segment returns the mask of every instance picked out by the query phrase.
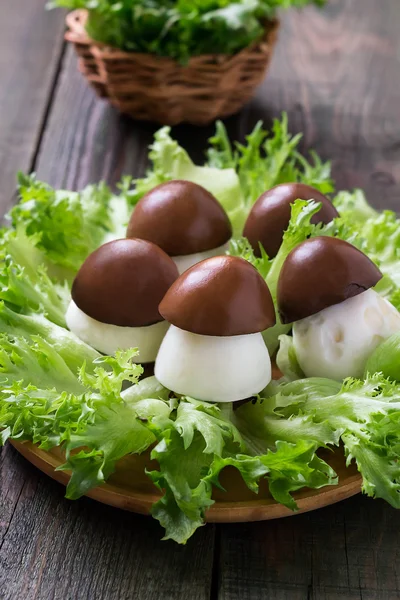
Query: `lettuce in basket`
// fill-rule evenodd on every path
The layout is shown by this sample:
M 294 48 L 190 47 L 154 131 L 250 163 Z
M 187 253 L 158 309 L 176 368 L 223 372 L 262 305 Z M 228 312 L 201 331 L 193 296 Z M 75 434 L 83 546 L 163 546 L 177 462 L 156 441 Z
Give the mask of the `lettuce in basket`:
M 86 28 L 89 35 L 95 40 L 127 51 L 147 53 L 174 58 L 184 63 L 192 56 L 204 54 L 234 54 L 262 37 L 265 29 L 265 20 L 274 18 L 278 8 L 300 7 L 310 3 L 322 5 L 325 0 L 181 0 L 177 2 L 173 0 L 103 0 L 99 1 L 87 0 L 51 0 L 49 7 L 63 7 L 71 9 L 86 8 L 89 13 Z

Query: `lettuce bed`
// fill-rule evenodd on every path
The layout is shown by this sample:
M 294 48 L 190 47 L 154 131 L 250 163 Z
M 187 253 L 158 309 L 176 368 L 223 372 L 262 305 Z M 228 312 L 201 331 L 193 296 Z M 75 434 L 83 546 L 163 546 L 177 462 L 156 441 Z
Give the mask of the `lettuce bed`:
M 143 368 L 130 362 L 135 349 L 106 358 L 68 331 L 63 317 L 70 297 L 70 284 L 86 256 L 105 241 L 123 237 L 130 213 L 141 196 L 160 182 L 175 178 L 194 180 L 214 193 L 230 216 L 236 235 L 229 252 L 251 261 L 265 278 L 275 298 L 277 280 L 284 258 L 298 244 L 312 235 L 337 236 L 352 242 L 378 264 L 384 275 L 376 290 L 400 307 L 400 223 L 392 212 L 378 213 L 368 205 L 361 191 L 339 193 L 333 198 L 341 216 L 328 226 L 314 225 L 309 221 L 320 205 L 299 200 L 293 205 L 291 221 L 276 259 L 255 258 L 247 241 L 239 236 L 249 210 L 261 192 L 282 181 L 306 181 L 326 193 L 334 193 L 329 166 L 313 154 L 308 162 L 296 152 L 299 138 L 288 135 L 286 117 L 281 118 L 268 136 L 259 124 L 244 144 L 231 147 L 222 124 L 218 124 L 204 167 L 195 166 L 164 127 L 157 133 L 149 154 L 153 166 L 144 179 L 133 182 L 127 177 L 121 182 L 119 195 L 115 195 L 103 184 L 88 187 L 80 193 L 55 190 L 31 176 L 19 175 L 20 202 L 10 212 L 10 227 L 1 231 L 0 300 L 0 439 L 30 440 L 46 449 L 61 445 L 67 454 L 64 468 L 72 473 L 66 497 L 74 499 L 108 479 L 120 457 L 150 449 L 159 469 L 146 474 L 164 494 L 151 511 L 165 529 L 167 537 L 183 544 L 204 521 L 205 510 L 212 504 L 211 493 L 222 469 L 229 464 L 239 470 L 248 488 L 257 492 L 260 479 L 266 478 L 273 498 L 296 511 L 292 492 L 304 487 L 317 488 L 337 483 L 336 472 L 318 455 L 318 449 L 342 444 L 348 461 L 355 460 L 363 479 L 363 491 L 400 508 L 400 402 L 399 335 L 383 343 L 370 359 L 364 381 L 349 379 L 340 384 L 326 379 L 302 379 L 288 333 L 290 326 L 278 324 L 265 337 L 271 353 L 279 347 L 278 362 L 285 376 L 280 382 L 272 382 L 260 397 L 234 411 L 232 405 L 218 405 L 175 396 L 151 377 L 138 381 Z

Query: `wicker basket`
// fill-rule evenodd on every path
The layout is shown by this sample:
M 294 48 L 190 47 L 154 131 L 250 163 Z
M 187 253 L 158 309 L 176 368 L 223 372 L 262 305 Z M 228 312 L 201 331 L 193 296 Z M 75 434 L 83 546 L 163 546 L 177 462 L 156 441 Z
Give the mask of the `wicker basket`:
M 87 35 L 85 29 L 87 14 L 86 10 L 78 10 L 69 14 L 66 19 L 68 30 L 65 38 L 74 44 L 79 60 L 79 69 L 101 97 L 108 98 L 110 102 L 122 112 L 128 114 L 137 119 L 156 121 L 160 123 L 173 125 L 184 122 L 202 125 L 237 112 L 252 96 L 257 86 L 263 79 L 271 58 L 277 35 L 278 21 L 271 21 L 266 27 L 264 38 L 233 56 L 219 55 L 205 55 L 191 58 L 185 67 L 174 60 L 141 53 L 129 53 L 106 46 L 91 39 Z

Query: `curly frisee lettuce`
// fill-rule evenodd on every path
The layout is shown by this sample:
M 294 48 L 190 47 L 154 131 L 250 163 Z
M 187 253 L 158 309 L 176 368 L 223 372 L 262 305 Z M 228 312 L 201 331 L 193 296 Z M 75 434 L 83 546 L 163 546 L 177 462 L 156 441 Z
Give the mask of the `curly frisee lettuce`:
M 231 404 L 220 405 L 177 396 L 151 377 L 140 380 L 142 367 L 132 363 L 136 348 L 105 358 L 66 329 L 64 315 L 70 299 L 70 284 L 85 258 L 104 242 L 124 236 L 129 217 L 140 197 L 158 184 L 176 178 L 191 180 L 211 190 L 227 212 L 235 233 L 229 252 L 251 262 L 267 282 L 275 301 L 279 273 L 289 252 L 309 236 L 322 235 L 342 237 L 368 254 L 385 275 L 376 290 L 400 307 L 400 228 L 396 215 L 387 211 L 380 214 L 368 205 L 361 191 L 340 193 L 333 199 L 341 215 L 328 225 L 313 225 L 310 220 L 320 206 L 314 202 L 296 201 L 278 255 L 272 260 L 263 252 L 256 258 L 247 240 L 240 237 L 246 217 L 257 198 L 267 188 L 286 181 L 306 182 L 326 193 L 333 192 L 329 163 L 324 163 L 313 153 L 307 161 L 297 151 L 299 136 L 290 136 L 285 115 L 268 134 L 259 123 L 243 144 L 231 145 L 222 124 L 218 124 L 204 165 L 197 167 L 164 127 L 156 133 L 149 155 L 152 166 L 145 177 L 135 182 L 125 177 L 116 196 L 105 184 L 90 186 L 80 193 L 54 189 L 31 176 L 19 175 L 19 203 L 10 212 L 10 227 L 0 233 L 0 440 L 29 440 L 46 450 L 58 446 L 64 450 L 65 462 L 60 468 L 71 474 L 66 496 L 74 500 L 107 480 L 118 467 L 118 461 L 128 455 L 146 453 L 152 466 L 147 475 L 160 495 L 151 512 L 165 529 L 165 537 L 184 544 L 202 523 L 213 502 L 213 489 L 220 484 L 220 472 L 228 466 L 237 469 L 248 488 L 257 494 L 261 480 L 266 480 L 274 500 L 296 511 L 295 492 L 304 487 L 316 489 L 337 483 L 337 475 L 319 450 L 343 446 L 349 463 L 354 460 L 361 474 L 364 492 L 399 506 L 399 463 L 400 377 L 397 358 L 400 346 L 398 335 L 384 342 L 371 356 L 363 380 L 347 380 L 343 384 L 329 379 L 305 379 L 299 366 L 287 325 L 279 323 L 264 335 L 271 353 L 279 349 L 277 360 L 285 378 L 271 384 L 254 400 L 234 410 Z

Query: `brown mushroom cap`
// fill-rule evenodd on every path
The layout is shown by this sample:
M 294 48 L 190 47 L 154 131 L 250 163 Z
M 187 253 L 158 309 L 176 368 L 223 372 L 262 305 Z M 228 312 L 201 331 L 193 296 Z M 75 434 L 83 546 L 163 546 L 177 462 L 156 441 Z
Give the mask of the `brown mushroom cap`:
M 228 256 L 218 256 L 199 262 L 180 276 L 167 292 L 159 307 L 161 315 L 169 322 L 183 330 L 203 335 L 218 336 L 233 336 L 260 332 L 274 325 L 276 321 L 274 306 L 268 286 L 254 267 L 244 259 Z
M 181 256 L 210 250 L 223 245 L 229 240 L 232 234 L 231 224 L 223 208 L 211 193 L 201 186 L 191 182 L 182 180 L 175 180 L 160 185 L 149 192 L 139 201 L 131 217 L 127 230 L 127 238 L 135 237 L 153 242 L 171 256 Z
M 298 245 L 288 256 L 283 265 L 278 282 L 277 295 L 279 313 L 283 323 L 291 323 L 317 313 L 328 307 L 340 303 L 365 291 L 376 285 L 383 275 L 369 258 L 359 250 L 347 242 L 336 238 L 323 236 L 309 239 Z
M 271 259 L 275 257 L 281 245 L 284 232 L 287 228 L 291 217 L 291 206 L 297 199 L 306 200 L 314 200 L 321 203 L 321 208 L 311 219 L 312 224 L 331 222 L 335 217 L 339 216 L 337 211 L 329 199 L 316 189 L 310 186 L 300 183 L 289 183 L 275 186 L 261 195 L 254 205 L 247 219 L 244 229 L 243 234 L 249 241 L 256 256 L 261 256 L 259 245 L 260 242 Z
M 77 274 L 72 287 L 72 298 L 78 307 L 87 315 L 101 322 L 121 326 L 136 327 L 149 325 L 163 320 L 158 310 L 158 305 L 168 289 L 178 276 L 178 270 L 172 259 L 157 246 L 147 241 L 135 239 L 120 239 L 105 244 L 92 253 L 85 261 Z

